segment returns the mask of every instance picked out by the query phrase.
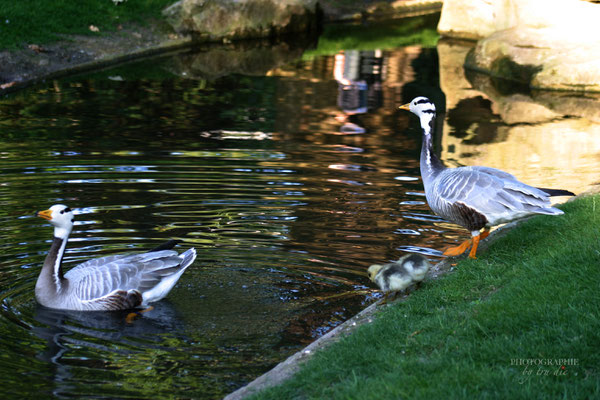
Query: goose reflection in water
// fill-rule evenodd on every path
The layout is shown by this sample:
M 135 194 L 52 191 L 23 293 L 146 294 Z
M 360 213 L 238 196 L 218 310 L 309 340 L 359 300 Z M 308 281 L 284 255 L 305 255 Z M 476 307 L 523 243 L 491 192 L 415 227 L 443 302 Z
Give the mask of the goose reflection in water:
M 35 335 L 47 341 L 47 347 L 45 351 L 37 356 L 39 360 L 50 362 L 57 365 L 66 365 L 60 360 L 69 349 L 71 344 L 80 347 L 94 348 L 96 350 L 127 354 L 136 350 L 123 350 L 123 346 L 116 348 L 112 345 L 116 342 L 137 347 L 168 349 L 158 343 L 163 334 L 170 334 L 183 331 L 183 321 L 174 308 L 166 299 L 155 305 L 153 310 L 130 323 L 126 322 L 128 311 L 70 311 L 51 309 L 37 304 L 33 318 L 42 325 L 32 328 Z M 85 360 L 93 364 L 104 363 L 103 360 Z M 105 341 L 106 345 L 101 344 Z

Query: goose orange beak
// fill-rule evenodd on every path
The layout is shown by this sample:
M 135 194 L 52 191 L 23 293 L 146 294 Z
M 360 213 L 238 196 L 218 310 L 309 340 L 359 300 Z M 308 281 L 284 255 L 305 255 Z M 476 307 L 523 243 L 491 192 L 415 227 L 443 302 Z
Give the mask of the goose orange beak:
M 47 220 L 52 220 L 52 210 L 48 209 L 49 210 L 40 211 L 36 213 L 36 216 L 43 218 Z
M 403 105 L 402 105 L 398 107 L 400 109 L 410 111 L 410 107 L 409 109 L 410 103 L 408 103 Z

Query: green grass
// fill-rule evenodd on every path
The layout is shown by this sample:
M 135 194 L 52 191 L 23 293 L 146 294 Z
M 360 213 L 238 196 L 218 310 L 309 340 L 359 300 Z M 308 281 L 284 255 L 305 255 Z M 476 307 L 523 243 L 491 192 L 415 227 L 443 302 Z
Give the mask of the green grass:
M 434 281 L 427 282 L 404 302 L 395 304 L 379 313 L 373 323 L 362 326 L 353 334 L 319 353 L 293 377 L 281 386 L 266 390 L 253 399 L 296 399 L 325 398 L 340 399 L 523 398 L 543 399 L 554 398 L 600 398 L 600 295 L 600 196 L 579 199 L 561 206 L 566 215 L 555 217 L 537 217 L 523 223 L 479 255 L 479 260 L 462 260 L 454 272 Z M 574 359 L 578 365 L 519 365 L 511 360 Z
M 116 6 L 112 0 L 0 0 L 0 49 L 14 49 L 22 47 L 27 44 L 45 44 L 60 39 L 60 34 L 73 34 L 100 35 L 104 32 L 116 30 L 119 24 L 130 22 L 136 22 L 141 23 L 151 18 L 159 18 L 162 9 L 175 2 L 172 0 L 128 0 Z M 100 28 L 100 33 L 95 33 L 89 30 L 90 24 Z
M 436 29 L 440 14 L 436 13 L 422 16 L 389 21 L 377 21 L 366 24 L 330 24 L 325 26 L 323 32 L 319 38 L 317 49 L 309 50 L 304 53 L 303 58 L 311 58 L 315 56 L 334 54 L 341 50 L 348 49 L 365 50 L 386 49 L 418 44 L 424 47 L 436 47 L 439 36 Z

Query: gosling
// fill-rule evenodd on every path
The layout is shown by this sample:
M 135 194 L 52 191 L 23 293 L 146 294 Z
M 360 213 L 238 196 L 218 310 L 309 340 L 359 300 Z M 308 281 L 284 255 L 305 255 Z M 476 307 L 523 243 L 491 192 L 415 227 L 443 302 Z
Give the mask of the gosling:
M 386 304 L 388 300 L 388 296 L 393 293 L 393 301 L 396 297 L 398 292 L 406 289 L 414 283 L 420 284 L 426 275 L 430 267 L 429 261 L 423 256 L 416 254 L 409 254 L 402 257 L 397 261 L 383 265 L 377 264 L 372 265 L 368 268 L 368 272 L 370 280 L 377 284 L 382 292 L 384 292 L 384 296 L 382 304 Z

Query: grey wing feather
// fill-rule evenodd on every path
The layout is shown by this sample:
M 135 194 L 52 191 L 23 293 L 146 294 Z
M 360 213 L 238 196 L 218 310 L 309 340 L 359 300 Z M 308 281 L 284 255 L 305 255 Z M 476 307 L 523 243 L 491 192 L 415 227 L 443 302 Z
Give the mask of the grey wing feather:
M 107 264 L 113 261 L 130 256 L 132 255 L 130 254 L 125 253 L 127 254 L 123 254 L 111 255 L 107 256 L 93 259 L 86 261 L 80 264 L 73 268 L 86 268 L 90 266 L 94 266 Z
M 479 172 L 485 173 L 485 174 L 497 177 L 503 180 L 511 180 L 516 181 L 518 182 L 517 178 L 513 175 L 504 171 L 497 169 L 489 167 L 481 166 L 470 166 L 468 168 L 474 171 Z
M 439 207 L 446 208 L 457 202 L 461 202 L 485 215 L 489 218 L 500 215 L 506 217 L 514 213 L 530 213 L 541 212 L 551 205 L 547 194 L 540 190 L 520 182 L 512 175 L 496 169 L 484 167 L 463 167 L 445 170 L 435 181 L 435 188 Z
M 447 169 L 436 179 L 434 189 L 436 193 L 436 202 L 440 208 L 446 211 L 443 216 L 449 217 L 450 208 L 455 203 L 460 202 L 471 208 L 473 208 L 485 215 L 486 212 L 501 212 L 505 210 L 510 202 L 503 198 L 498 202 L 490 202 L 490 197 L 495 197 L 503 186 L 500 181 L 484 173 L 465 168 Z
M 131 255 L 122 257 L 116 256 L 111 256 L 89 261 L 79 265 L 65 274 L 74 288 L 76 295 L 82 300 L 91 300 L 106 296 L 116 290 L 130 290 L 134 289 L 142 292 L 156 285 L 163 276 L 171 274 L 177 270 L 182 261 L 176 251 L 165 250 L 155 252 Z

